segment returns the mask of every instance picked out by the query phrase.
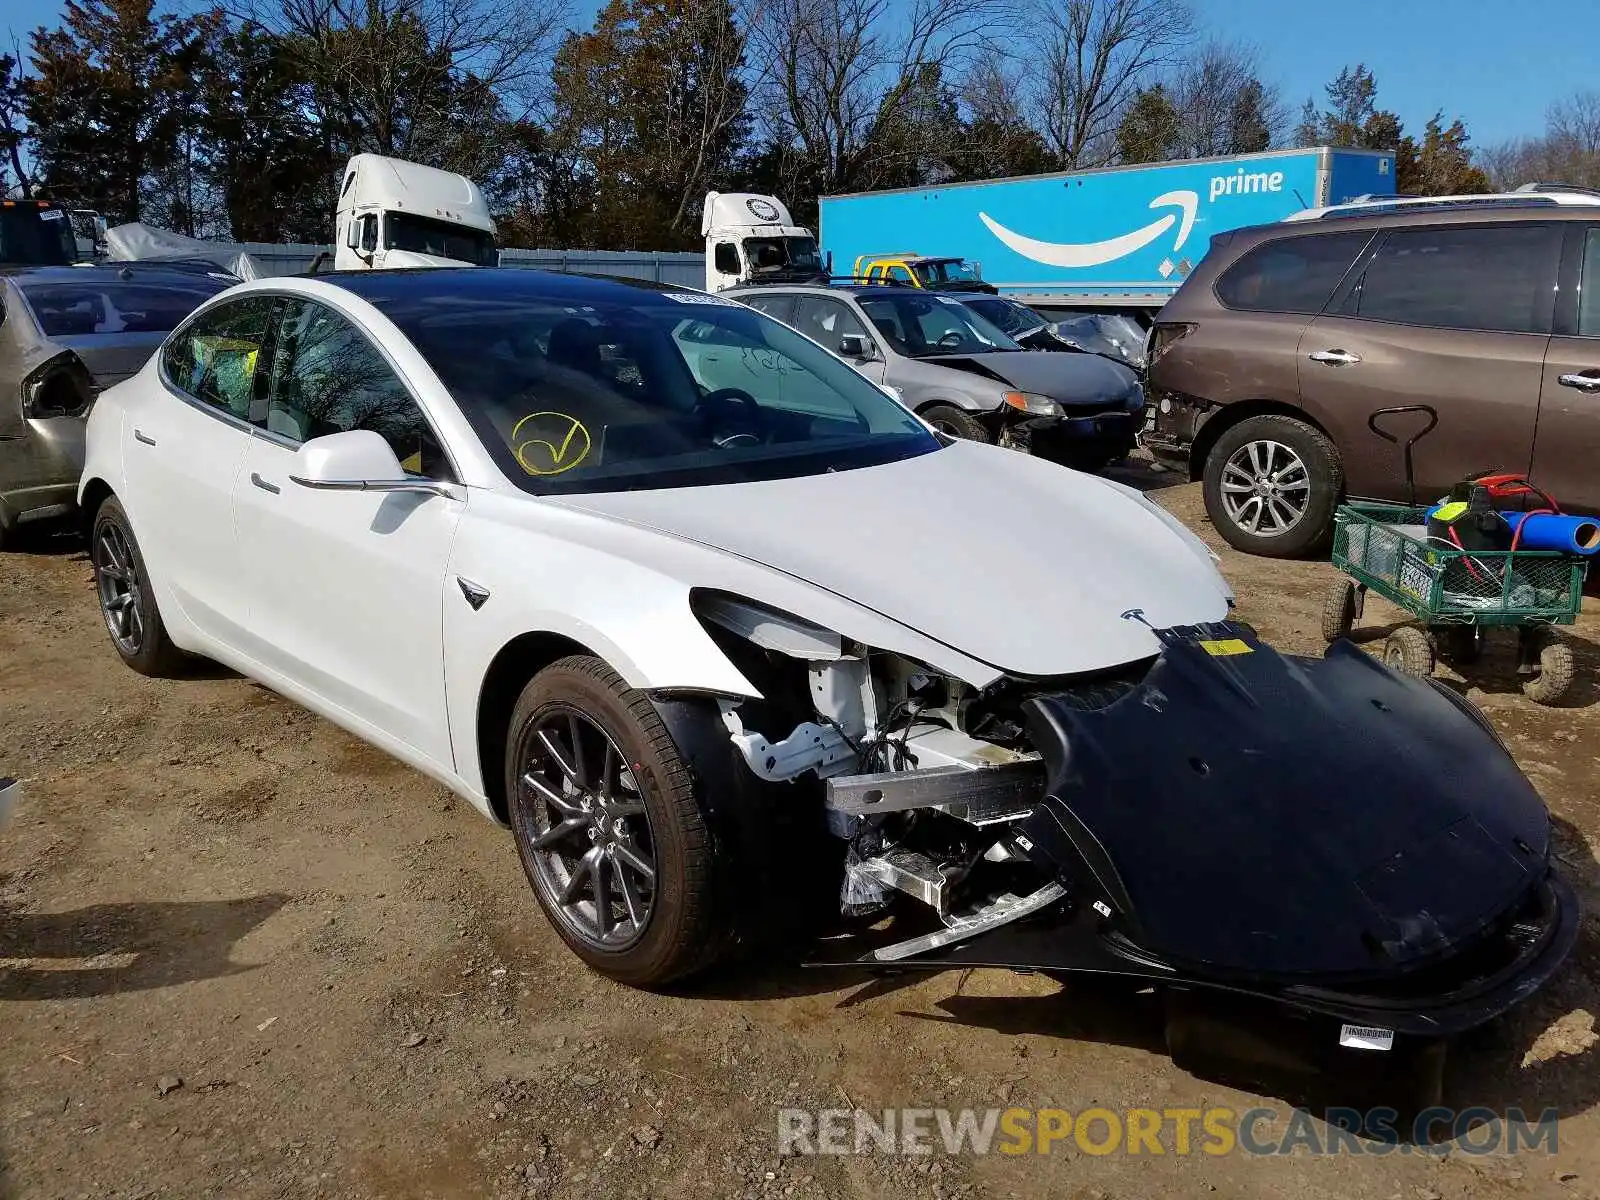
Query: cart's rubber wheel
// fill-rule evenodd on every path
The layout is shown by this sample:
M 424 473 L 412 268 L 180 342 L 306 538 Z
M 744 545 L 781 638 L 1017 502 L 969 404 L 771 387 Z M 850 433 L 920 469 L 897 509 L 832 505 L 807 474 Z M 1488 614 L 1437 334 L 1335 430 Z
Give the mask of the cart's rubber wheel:
M 1435 635 L 1439 640 L 1442 657 L 1453 665 L 1469 665 L 1479 661 L 1484 648 L 1486 632 L 1481 625 L 1455 625 L 1443 627 L 1435 631 Z
M 1576 665 L 1572 645 L 1553 628 L 1542 627 L 1525 635 L 1533 639 L 1537 648 L 1538 669 L 1536 674 L 1524 681 L 1522 688 L 1524 695 L 1538 704 L 1553 705 L 1566 695 L 1574 680 Z
M 1326 641 L 1330 643 L 1351 633 L 1356 617 L 1356 585 L 1351 579 L 1341 578 L 1329 588 L 1322 611 L 1322 633 Z
M 1426 631 L 1414 626 L 1402 626 L 1392 632 L 1386 642 L 1383 653 L 1383 662 L 1389 667 L 1420 679 L 1432 677 L 1434 666 L 1434 649 L 1432 640 Z

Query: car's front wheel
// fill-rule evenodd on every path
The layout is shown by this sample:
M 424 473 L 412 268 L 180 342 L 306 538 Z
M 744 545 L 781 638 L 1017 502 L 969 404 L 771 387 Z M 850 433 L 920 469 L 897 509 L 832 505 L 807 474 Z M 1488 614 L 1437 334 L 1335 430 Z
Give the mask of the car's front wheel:
M 1245 419 L 1221 434 L 1204 462 L 1204 501 L 1212 523 L 1233 547 L 1249 553 L 1273 557 L 1299 557 L 1324 543 L 1332 530 L 1334 512 L 1343 486 L 1342 468 L 1335 445 L 1316 427 L 1288 415 L 1266 414 Z
M 184 663 L 184 653 L 172 643 L 160 615 L 146 565 L 124 508 L 114 496 L 103 501 L 92 522 L 90 552 L 99 604 L 114 647 L 125 664 L 143 675 L 162 677 L 179 673 Z
M 622 983 L 646 987 L 662 985 L 712 964 L 730 945 L 731 929 L 718 904 L 717 872 L 729 866 L 715 861 L 707 820 L 687 768 L 648 696 L 628 687 L 601 659 L 573 655 L 539 672 L 525 688 L 512 715 L 505 768 L 511 821 L 524 869 L 541 907 L 565 943 L 594 970 Z
M 995 440 L 989 429 L 974 415 L 953 405 L 945 404 L 934 404 L 923 410 L 920 414 L 926 422 L 936 430 L 949 436 L 981 442 L 991 443 Z

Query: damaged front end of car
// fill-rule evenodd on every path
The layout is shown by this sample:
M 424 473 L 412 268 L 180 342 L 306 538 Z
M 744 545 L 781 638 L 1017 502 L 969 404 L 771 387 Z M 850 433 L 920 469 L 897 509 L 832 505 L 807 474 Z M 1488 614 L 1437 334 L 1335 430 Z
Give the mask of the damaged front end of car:
M 1279 654 L 1234 622 L 1157 630 L 1158 654 L 1088 678 L 1000 680 L 978 687 L 739 598 L 704 593 L 695 608 L 711 636 L 762 692 L 762 700 L 717 701 L 716 720 L 745 777 L 720 788 L 782 788 L 767 800 L 844 849 L 839 908 L 850 918 L 911 911 L 913 934 L 849 960 L 886 970 L 981 965 L 1055 973 L 1087 972 L 1262 1001 L 1392 1035 L 1437 1039 L 1482 1024 L 1532 994 L 1564 961 L 1577 935 L 1576 898 L 1552 868 L 1548 811 L 1477 711 L 1445 688 L 1396 675 L 1345 641 L 1317 660 Z M 776 852 L 796 853 L 800 834 Z

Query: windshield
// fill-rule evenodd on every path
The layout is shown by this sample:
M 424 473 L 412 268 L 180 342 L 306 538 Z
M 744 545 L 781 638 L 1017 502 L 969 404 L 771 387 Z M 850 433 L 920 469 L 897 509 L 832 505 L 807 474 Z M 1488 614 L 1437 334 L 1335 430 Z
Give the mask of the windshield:
M 578 304 L 531 296 L 450 295 L 447 304 L 421 296 L 377 302 L 436 370 L 506 475 L 527 491 L 544 494 L 683 487 L 793 477 L 881 464 L 936 450 L 940 444 L 922 423 L 851 367 L 787 327 L 736 302 L 692 292 L 638 290 L 637 301 Z
M 76 241 L 66 212 L 57 208 L 41 208 L 34 204 L 9 202 L 0 207 L 0 262 L 14 264 L 69 265 L 77 261 Z
M 496 266 L 498 260 L 493 238 L 490 234 L 453 223 L 388 210 L 384 215 L 384 247 L 485 266 Z
M 913 268 L 919 280 L 924 286 L 931 287 L 953 282 L 979 281 L 980 278 L 976 271 L 963 260 L 951 259 L 947 260 L 933 260 L 914 263 Z
M 1021 350 L 1020 346 L 999 328 L 957 300 L 905 290 L 897 291 L 886 289 L 884 293 L 858 297 L 860 306 L 874 325 L 899 353 L 911 357 Z
M 1037 329 L 1049 323 L 1046 319 L 1018 301 L 996 297 L 966 299 L 967 307 L 1009 335 L 1014 337 Z
M 43 333 L 51 338 L 78 335 L 129 333 L 165 333 L 171 331 L 201 303 L 227 286 L 226 282 L 199 277 L 192 282 L 97 282 L 92 280 L 59 282 L 20 282 L 20 288 Z
M 746 238 L 743 243 L 746 261 L 750 264 L 751 273 L 759 275 L 780 272 L 797 271 L 807 273 L 822 272 L 822 263 L 815 241 L 809 237 L 777 237 Z

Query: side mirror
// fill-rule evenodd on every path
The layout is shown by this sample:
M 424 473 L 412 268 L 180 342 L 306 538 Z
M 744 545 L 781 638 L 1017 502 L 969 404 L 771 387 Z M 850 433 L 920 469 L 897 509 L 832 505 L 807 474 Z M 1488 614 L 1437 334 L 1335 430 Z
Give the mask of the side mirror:
M 290 480 L 295 484 L 315 490 L 336 491 L 407 492 L 459 498 L 459 494 L 453 484 L 407 476 L 389 443 L 377 433 L 369 430 L 351 430 L 310 439 L 299 447 Z
M 347 248 L 352 249 L 360 249 L 360 232 L 361 222 L 359 217 L 353 215 L 346 224 L 344 241 Z
M 866 337 L 859 334 L 846 334 L 841 337 L 839 347 L 839 353 L 846 357 L 858 359 L 869 359 L 874 357 L 874 350 Z

